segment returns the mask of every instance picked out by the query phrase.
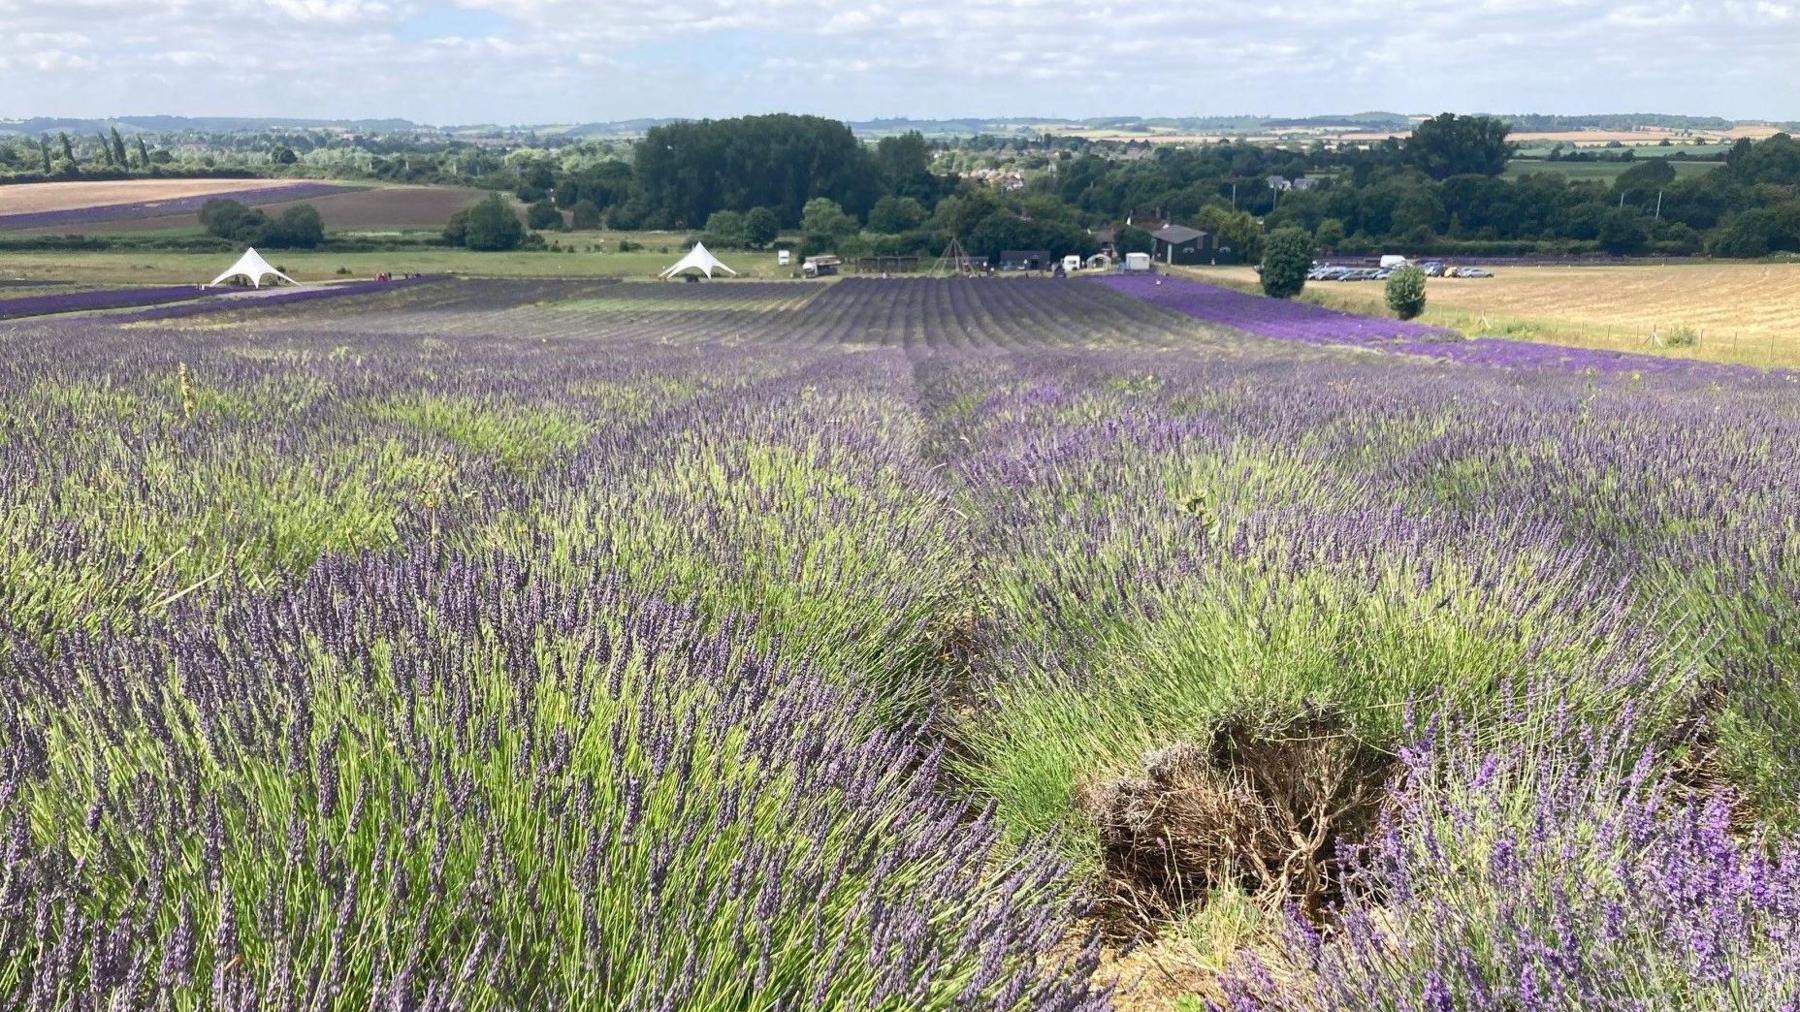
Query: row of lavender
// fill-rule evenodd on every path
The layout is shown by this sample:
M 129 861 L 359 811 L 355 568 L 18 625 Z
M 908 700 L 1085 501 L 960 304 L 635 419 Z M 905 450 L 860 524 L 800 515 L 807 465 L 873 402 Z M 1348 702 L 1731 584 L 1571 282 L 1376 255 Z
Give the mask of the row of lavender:
M 60 322 L 14 326 L 0 374 L 1 617 L 7 674 L 0 692 L 0 815 L 8 857 L 0 892 L 0 1005 L 36 1008 L 1104 1008 L 1076 922 L 1080 890 L 1062 862 L 941 791 L 942 743 L 922 727 L 948 686 L 942 657 L 965 561 L 950 492 L 920 455 L 925 426 L 907 395 L 913 366 L 897 351 L 855 355 L 730 341 L 556 338 L 557 314 L 511 315 L 541 298 L 592 296 L 575 285 L 445 285 L 211 319 L 200 331 Z
M 123 289 L 115 288 L 60 292 L 0 300 L 0 320 L 153 306 L 136 313 L 113 317 L 112 322 L 135 322 L 186 317 L 246 307 L 245 298 L 255 298 L 254 307 L 260 308 L 339 297 L 375 294 L 444 278 L 440 275 L 418 275 L 390 281 L 359 281 L 305 286 L 289 290 L 250 293 L 230 288 L 211 289 L 200 285 L 178 285 Z
M 196 284 L 154 286 L 135 288 L 107 288 L 57 292 L 0 299 L 0 319 L 145 306 L 198 298 L 206 293 L 202 286 Z
M 161 217 L 195 212 L 209 199 L 227 197 L 253 206 L 314 199 L 357 190 L 362 188 L 329 183 L 299 182 L 271 186 L 235 187 L 223 181 L 215 191 L 203 194 L 162 199 L 0 215 L 0 229 L 31 229 L 87 225 L 100 223 Z

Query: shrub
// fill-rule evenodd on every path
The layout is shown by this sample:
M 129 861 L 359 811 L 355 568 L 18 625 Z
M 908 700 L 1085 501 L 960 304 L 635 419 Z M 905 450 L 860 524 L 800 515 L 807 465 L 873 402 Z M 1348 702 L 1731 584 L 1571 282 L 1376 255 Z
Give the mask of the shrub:
M 1292 298 L 1302 291 L 1315 254 L 1315 248 L 1311 236 L 1301 229 L 1290 227 L 1277 230 L 1268 237 L 1262 261 L 1261 282 L 1265 294 L 1275 298 Z
M 530 228 L 536 230 L 562 230 L 565 224 L 562 215 L 553 202 L 547 199 L 542 199 L 531 204 L 528 209 L 527 223 Z
M 236 242 L 253 242 L 259 239 L 267 220 L 265 214 L 238 201 L 226 198 L 216 198 L 204 202 L 198 213 L 199 224 L 210 234 Z
M 515 213 L 498 194 L 490 194 L 453 215 L 445 230 L 445 240 L 451 244 L 479 251 L 502 251 L 518 248 L 525 237 L 524 229 Z
M 743 224 L 745 241 L 753 248 L 764 248 L 777 239 L 780 231 L 780 221 L 775 212 L 768 207 L 757 207 L 745 214 Z
M 324 239 L 324 227 L 320 214 L 312 205 L 300 204 L 286 209 L 273 219 L 268 221 L 261 231 L 259 241 L 269 246 L 281 248 L 316 248 Z
M 1421 316 L 1426 304 L 1426 275 L 1419 267 L 1409 265 L 1396 270 L 1386 281 L 1385 296 L 1388 307 L 1401 319 L 1408 320 Z
M 1681 326 L 1660 335 L 1661 346 L 1673 348 L 1684 348 L 1697 347 L 1700 340 L 1698 332 L 1691 327 Z
M 806 233 L 833 236 L 853 235 L 857 230 L 856 220 L 845 212 L 838 203 L 828 198 L 818 197 L 806 202 L 803 210 L 802 227 Z
M 723 247 L 740 247 L 746 245 L 746 232 L 744 216 L 737 212 L 728 210 L 712 212 L 707 221 L 702 240 L 708 244 Z
M 868 214 L 868 223 L 870 231 L 889 235 L 902 233 L 914 228 L 924 221 L 927 213 L 919 201 L 911 197 L 898 197 L 890 195 L 879 199 Z

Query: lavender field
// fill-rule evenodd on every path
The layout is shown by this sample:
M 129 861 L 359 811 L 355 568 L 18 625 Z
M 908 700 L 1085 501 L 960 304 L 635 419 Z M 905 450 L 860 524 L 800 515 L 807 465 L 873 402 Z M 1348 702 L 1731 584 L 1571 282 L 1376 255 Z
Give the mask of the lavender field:
M 1259 330 L 1128 288 L 1050 279 L 671 285 L 452 280 L 321 299 L 0 322 L 0 1007 L 39 1010 L 1505 1009 L 1792 1008 L 1800 998 L 1800 390 L 1793 375 L 1591 368 L 1529 357 L 1375 354 Z

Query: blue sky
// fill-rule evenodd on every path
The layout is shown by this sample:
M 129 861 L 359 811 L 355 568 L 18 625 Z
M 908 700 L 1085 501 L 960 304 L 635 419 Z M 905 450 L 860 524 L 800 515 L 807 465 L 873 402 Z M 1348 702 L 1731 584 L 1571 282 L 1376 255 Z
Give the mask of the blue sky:
M 794 0 L 651 2 L 528 0 L 0 0 L 0 117 L 145 114 L 403 117 L 431 123 L 549 123 L 790 110 L 857 119 L 888 116 L 1307 114 L 1364 110 L 1546 112 L 1658 111 L 1800 120 L 1800 0 L 1721 0 L 1711 3 L 1609 3 L 1592 0 L 1379 0 L 1117 3 L 1064 0 Z

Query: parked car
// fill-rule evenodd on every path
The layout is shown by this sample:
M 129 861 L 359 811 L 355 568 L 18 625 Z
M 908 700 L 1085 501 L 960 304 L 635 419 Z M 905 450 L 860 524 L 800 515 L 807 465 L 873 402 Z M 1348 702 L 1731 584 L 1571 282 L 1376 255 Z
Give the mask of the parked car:
M 1440 261 L 1427 261 L 1420 265 L 1427 277 L 1440 277 L 1445 275 L 1445 265 Z
M 1494 276 L 1492 272 L 1486 270 L 1481 268 L 1471 267 L 1458 268 L 1456 276 L 1460 278 L 1490 278 Z

